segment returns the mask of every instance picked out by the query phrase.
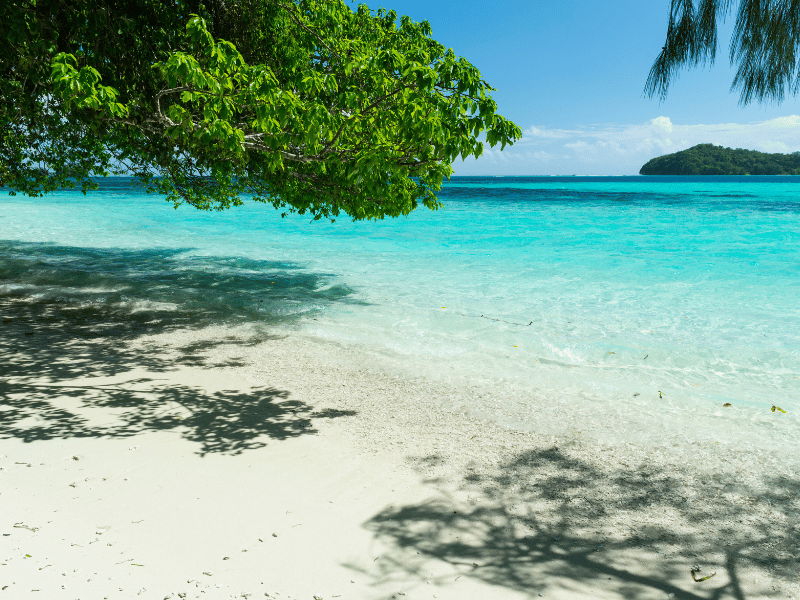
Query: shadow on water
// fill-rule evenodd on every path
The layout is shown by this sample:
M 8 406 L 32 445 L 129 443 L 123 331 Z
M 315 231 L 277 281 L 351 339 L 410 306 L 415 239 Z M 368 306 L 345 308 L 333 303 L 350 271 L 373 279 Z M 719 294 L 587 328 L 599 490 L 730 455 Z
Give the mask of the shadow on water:
M 742 484 L 736 477 L 711 474 L 707 480 L 697 480 L 695 474 L 641 464 L 635 468 L 622 464 L 601 467 L 573 457 L 558 448 L 525 452 L 486 476 L 473 471 L 466 475 L 458 492 L 421 503 L 385 509 L 366 524 L 367 529 L 396 550 L 389 553 L 378 579 L 392 580 L 401 571 L 422 581 L 434 579 L 422 567 L 425 560 L 433 557 L 448 564 L 467 577 L 534 596 L 570 597 L 579 592 L 626 599 L 671 598 L 690 600 L 730 598 L 740 600 L 752 597 L 760 577 L 767 572 L 776 581 L 796 582 L 800 567 L 800 478 L 769 477 L 754 485 Z M 788 592 L 771 586 L 757 590 L 758 597 L 790 598 Z M 699 582 L 692 581 L 715 573 L 715 577 Z M 420 463 L 437 461 L 439 457 L 426 457 Z M 690 572 L 695 564 L 703 569 L 694 575 Z
M 157 376 L 186 367 L 209 369 L 242 365 L 241 358 L 214 358 L 216 348 L 253 345 L 270 340 L 269 326 L 288 324 L 338 302 L 353 302 L 351 289 L 331 284 L 332 275 L 303 272 L 297 265 L 240 259 L 184 258 L 179 250 L 107 250 L 0 241 L 0 438 L 16 438 L 29 441 L 78 437 L 127 437 L 148 431 L 179 429 L 185 438 L 200 444 L 200 453 L 237 453 L 266 445 L 267 439 L 280 440 L 315 432 L 314 419 L 348 416 L 350 412 L 316 411 L 310 405 L 290 397 L 290 391 L 266 387 L 241 390 L 208 391 L 199 385 L 172 382 Z M 214 325 L 256 323 L 255 332 L 248 336 L 230 335 L 167 347 L 150 341 L 146 347 L 136 343 L 142 338 Z M 131 372 L 146 373 L 146 377 L 133 376 Z

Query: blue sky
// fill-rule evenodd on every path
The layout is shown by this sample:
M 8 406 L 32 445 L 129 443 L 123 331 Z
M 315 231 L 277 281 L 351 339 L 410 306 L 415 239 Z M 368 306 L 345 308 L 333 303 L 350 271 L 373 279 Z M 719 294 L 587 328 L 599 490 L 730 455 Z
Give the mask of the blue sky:
M 664 102 L 644 97 L 642 92 L 650 68 L 665 40 L 670 0 L 426 0 L 385 0 L 367 5 L 374 9 L 381 5 L 418 21 L 428 20 L 432 25 L 433 37 L 473 63 L 497 91 L 493 94 L 501 114 L 516 122 L 525 132 L 522 141 L 500 153 L 499 148 L 476 160 L 454 163 L 457 175 L 535 175 L 546 174 L 613 175 L 636 174 L 643 163 L 653 157 L 705 143 L 773 152 L 800 151 L 800 109 L 793 95 L 780 105 L 756 103 L 742 108 L 738 102 L 738 93 L 729 92 L 735 70 L 728 65 L 728 46 L 734 18 L 732 13 L 722 29 L 715 66 L 682 71 Z

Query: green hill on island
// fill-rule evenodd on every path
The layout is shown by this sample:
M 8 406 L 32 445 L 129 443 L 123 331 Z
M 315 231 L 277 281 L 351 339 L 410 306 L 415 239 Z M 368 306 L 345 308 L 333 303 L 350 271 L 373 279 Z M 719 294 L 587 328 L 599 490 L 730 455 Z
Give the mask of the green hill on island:
M 709 144 L 700 144 L 686 150 L 658 157 L 650 160 L 640 169 L 640 175 L 800 175 L 800 151 L 791 154 L 771 153 L 764 153 L 752 150 L 726 148 Z

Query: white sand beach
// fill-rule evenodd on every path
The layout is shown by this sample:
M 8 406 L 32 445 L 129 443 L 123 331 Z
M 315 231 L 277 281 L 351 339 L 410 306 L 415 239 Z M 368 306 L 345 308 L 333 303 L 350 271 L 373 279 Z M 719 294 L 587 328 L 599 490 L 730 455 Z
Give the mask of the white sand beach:
M 426 599 L 771 599 L 800 598 L 798 479 L 752 472 L 757 457 L 727 456 L 697 464 L 684 454 L 656 454 L 632 445 L 604 446 L 574 435 L 558 438 L 504 429 L 451 408 L 470 401 L 468 390 L 371 371 L 354 351 L 317 344 L 293 334 L 267 335 L 248 327 L 195 329 L 143 328 L 129 319 L 16 300 L 3 304 L 0 342 L 0 597 L 84 600 L 125 598 Z

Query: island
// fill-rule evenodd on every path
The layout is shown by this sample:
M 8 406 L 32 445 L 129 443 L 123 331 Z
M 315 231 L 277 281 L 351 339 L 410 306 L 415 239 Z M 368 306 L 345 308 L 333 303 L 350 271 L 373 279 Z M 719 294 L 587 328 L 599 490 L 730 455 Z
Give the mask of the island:
M 653 158 L 640 168 L 639 174 L 644 175 L 800 175 L 800 151 L 789 154 L 773 153 L 764 153 L 752 150 L 727 148 L 708 143 L 694 146 L 686 150 Z

